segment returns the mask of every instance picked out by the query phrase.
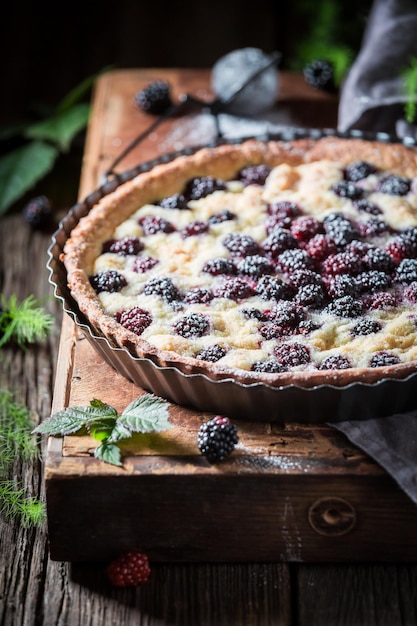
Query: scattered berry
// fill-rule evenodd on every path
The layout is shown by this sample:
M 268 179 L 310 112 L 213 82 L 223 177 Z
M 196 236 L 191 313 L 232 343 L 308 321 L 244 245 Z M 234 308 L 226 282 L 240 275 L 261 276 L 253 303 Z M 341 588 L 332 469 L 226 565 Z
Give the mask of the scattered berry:
M 282 300 L 278 302 L 273 306 L 268 315 L 268 319 L 277 325 L 291 329 L 295 328 L 305 317 L 304 309 L 295 302 Z
M 348 295 L 336 299 L 329 303 L 325 309 L 325 312 L 338 317 L 347 318 L 351 318 L 358 317 L 362 314 L 363 306 L 360 301 L 355 299 L 352 296 Z
M 382 210 L 378 206 L 377 204 L 371 202 L 366 199 L 362 198 L 363 199 L 356 200 L 355 199 L 353 203 L 359 212 L 366 213 L 373 215 L 378 215 L 382 214 Z
M 399 264 L 403 259 L 408 258 L 412 255 L 412 247 L 409 242 L 400 236 L 397 236 L 388 241 L 385 247 L 386 252 L 390 255 L 394 262 L 394 263 Z
M 144 273 L 148 271 L 154 267 L 159 263 L 159 260 L 153 257 L 142 255 L 135 258 L 132 266 L 132 271 L 139 273 Z
M 159 115 L 167 111 L 173 104 L 171 99 L 170 90 L 170 86 L 168 82 L 163 80 L 155 80 L 150 83 L 135 95 L 135 99 L 136 105 L 143 111 L 155 115 Z
M 307 364 L 311 361 L 310 348 L 303 344 L 295 342 L 291 343 L 284 343 L 275 347 L 274 354 L 278 362 L 287 367 L 294 367 Z
M 298 242 L 297 240 L 290 231 L 283 228 L 275 228 L 263 242 L 262 245 L 264 252 L 274 259 L 278 257 L 283 251 L 291 249 L 298 248 Z
M 360 160 L 362 161 L 357 161 L 347 166 L 344 171 L 344 177 L 346 181 L 356 182 L 365 178 L 372 174 L 376 173 L 377 169 L 374 165 L 368 162 Z
M 202 271 L 209 274 L 213 276 L 222 275 L 234 275 L 237 273 L 237 269 L 234 263 L 229 259 L 221 257 L 212 259 L 208 260 L 203 267 Z
M 378 187 L 378 191 L 381 193 L 397 196 L 404 196 L 408 194 L 410 190 L 411 186 L 411 179 L 394 175 L 389 175 L 382 178 L 379 182 Z
M 231 211 L 227 209 L 223 209 L 225 210 L 215 213 L 210 216 L 208 220 L 209 224 L 216 224 L 221 223 L 225 221 L 228 221 L 233 220 L 237 218 L 236 214 Z
M 112 585 L 118 587 L 137 586 L 147 582 L 151 572 L 147 555 L 140 552 L 132 551 L 120 556 L 109 564 L 106 570 L 107 575 Z
M 238 274 L 252 277 L 253 278 L 260 278 L 261 276 L 271 274 L 274 270 L 272 263 L 266 258 L 257 254 L 252 256 L 248 256 L 242 259 L 238 262 L 237 268 Z
M 133 255 L 137 255 L 143 250 L 144 246 L 143 242 L 137 237 L 127 237 L 117 240 L 110 241 L 103 244 L 103 252 L 108 252 L 117 254 L 122 256 Z
M 352 200 L 358 200 L 364 197 L 364 190 L 353 183 L 349 181 L 340 181 L 332 186 L 332 191 L 338 196 L 342 198 L 346 198 Z
M 368 318 L 364 318 L 356 323 L 351 330 L 353 336 L 364 336 L 375 333 L 379 332 L 382 328 L 382 324 L 376 320 L 372 320 Z
M 395 265 L 393 260 L 391 256 L 384 250 L 380 248 L 370 248 L 364 255 L 362 258 L 362 261 L 366 269 L 370 270 L 374 270 L 381 271 L 387 273 L 391 273 L 394 269 Z
M 196 236 L 207 232 L 209 228 L 209 224 L 206 222 L 198 220 L 195 220 L 186 225 L 181 231 L 182 238 L 187 238 L 191 236 Z
M 315 284 L 308 284 L 299 288 L 295 297 L 295 302 L 300 305 L 305 307 L 309 307 L 315 309 L 322 307 L 326 300 L 326 294 L 322 286 Z
M 146 328 L 152 323 L 152 316 L 148 311 L 144 310 L 139 307 L 133 307 L 132 309 L 124 311 L 117 315 L 116 318 L 120 324 L 132 332 L 140 336 Z
M 197 439 L 198 447 L 202 455 L 206 457 L 210 464 L 214 464 L 225 460 L 233 451 L 239 440 L 237 433 L 237 427 L 231 422 L 229 418 L 218 415 L 200 426 Z
M 222 243 L 229 252 L 234 256 L 249 256 L 259 254 L 260 250 L 258 243 L 249 235 L 242 234 L 238 233 L 230 233 L 224 238 Z
M 49 226 L 52 210 L 51 203 L 47 196 L 43 195 L 39 195 L 28 202 L 24 207 L 22 211 L 23 218 L 33 230 L 40 230 L 48 226 Z
M 174 323 L 174 331 L 178 334 L 187 339 L 195 337 L 201 337 L 209 332 L 210 326 L 208 318 L 202 314 L 193 312 L 185 315 Z
M 304 215 L 294 219 L 291 225 L 291 232 L 297 241 L 301 243 L 305 243 L 317 234 L 322 230 L 322 225 L 320 221 L 312 216 Z
M 405 289 L 403 295 L 404 299 L 416 305 L 417 301 L 417 282 L 411 282 Z
M 328 291 L 329 295 L 333 298 L 340 298 L 348 295 L 354 297 L 359 296 L 361 291 L 360 286 L 357 281 L 356 278 L 348 274 L 340 274 L 331 278 L 328 285 Z
M 176 301 L 180 299 L 180 294 L 177 288 L 173 283 L 171 279 L 167 277 L 153 277 L 147 281 L 144 285 L 144 295 L 151 295 L 160 296 L 164 300 L 169 303 Z
M 311 239 L 307 242 L 304 248 L 309 255 L 313 260 L 318 262 L 322 261 L 330 255 L 337 253 L 337 247 L 335 242 L 332 238 L 327 235 L 321 234 L 317 234 Z
M 186 186 L 184 194 L 189 200 L 197 200 L 213 193 L 218 190 L 225 190 L 227 187 L 224 181 L 210 176 L 206 176 L 204 177 L 197 177 L 189 180 Z
M 208 304 L 213 298 L 213 293 L 209 289 L 201 287 L 192 288 L 184 294 L 184 302 L 191 304 Z
M 316 59 L 306 64 L 303 70 L 303 74 L 306 81 L 310 86 L 316 89 L 331 92 L 335 92 L 334 71 L 333 63 L 325 59 Z
M 272 203 L 268 206 L 268 211 L 269 215 L 277 217 L 283 220 L 288 220 L 288 225 L 296 217 L 300 216 L 302 213 L 301 207 L 297 203 L 290 201 L 285 200 Z M 286 227 L 284 223 L 282 227 Z
M 409 259 L 407 258 L 402 260 L 396 269 L 395 274 L 395 280 L 398 282 L 409 284 L 409 283 L 417 281 L 417 259 Z
M 214 292 L 214 295 L 219 298 L 225 298 L 237 301 L 240 300 L 251 297 L 255 293 L 253 288 L 243 277 L 231 277 L 226 279 L 221 284 L 217 286 Z
M 106 270 L 90 277 L 90 283 L 95 291 L 98 293 L 103 292 L 110 292 L 112 293 L 121 291 L 127 284 L 126 278 L 119 272 L 115 270 Z
M 273 359 L 270 359 L 265 361 L 258 361 L 253 363 L 251 367 L 251 371 L 266 373 L 281 373 L 287 371 L 287 367 L 277 361 Z
M 296 291 L 289 285 L 283 282 L 279 277 L 275 276 L 265 275 L 258 282 L 255 288 L 255 293 L 260 296 L 264 300 L 290 300 Z
M 243 184 L 245 186 L 256 184 L 257 185 L 264 185 L 267 178 L 271 171 L 271 167 L 264 164 L 249 166 L 242 169 L 239 173 L 238 178 Z
M 282 272 L 290 274 L 297 270 L 306 269 L 312 269 L 312 260 L 306 251 L 298 248 L 286 250 L 278 256 L 277 263 L 278 267 Z
M 157 204 L 162 208 L 171 210 L 172 209 L 177 209 L 181 210 L 188 209 L 187 200 L 184 195 L 180 193 L 177 193 L 170 196 L 161 199 Z
M 376 367 L 395 365 L 401 362 L 400 361 L 399 357 L 392 353 L 388 351 L 379 351 L 372 356 L 368 365 L 373 368 Z
M 371 294 L 366 298 L 365 303 L 366 307 L 370 310 L 387 310 L 393 308 L 397 306 L 397 300 L 395 296 L 388 292 L 382 291 L 377 293 Z
M 246 319 L 255 319 L 259 321 L 267 321 L 267 315 L 259 309 L 258 309 L 254 307 L 250 308 L 245 308 L 241 309 L 242 313 Z
M 344 274 L 349 273 L 353 275 L 359 273 L 363 267 L 361 259 L 357 256 L 350 252 L 345 252 L 329 255 L 329 257 L 323 261 L 322 268 L 324 273 L 329 276 L 334 276 L 340 274 Z
M 139 224 L 142 228 L 145 236 L 147 236 L 156 234 L 160 232 L 167 233 L 171 233 L 175 231 L 175 228 L 173 224 L 164 218 L 162 217 L 151 215 L 142 217 L 139 221 Z
M 334 213 L 325 217 L 323 221 L 324 230 L 328 236 L 332 238 L 336 245 L 341 246 L 345 246 L 352 241 L 359 238 L 359 233 L 353 223 L 345 216 L 339 213 Z
M 358 222 L 357 227 L 359 232 L 362 237 L 369 238 L 382 235 L 391 231 L 389 224 L 384 220 L 374 217 L 364 222 Z
M 214 344 L 203 349 L 196 355 L 195 359 L 203 360 L 209 362 L 216 362 L 222 358 L 226 355 L 226 349 L 219 344 Z
M 350 360 L 346 356 L 339 354 L 334 354 L 336 355 L 331 355 L 323 360 L 318 367 L 319 370 L 331 370 L 348 369 L 352 367 Z

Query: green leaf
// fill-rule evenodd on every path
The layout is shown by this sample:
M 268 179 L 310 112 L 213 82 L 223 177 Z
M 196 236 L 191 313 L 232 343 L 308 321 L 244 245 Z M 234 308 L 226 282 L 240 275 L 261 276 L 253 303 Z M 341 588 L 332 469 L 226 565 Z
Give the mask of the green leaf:
M 125 425 L 121 422 L 119 418 L 116 422 L 114 427 L 108 439 L 108 443 L 112 442 L 114 443 L 126 439 L 130 438 L 133 432 Z
M 30 189 L 51 170 L 59 153 L 56 148 L 40 141 L 34 141 L 23 147 L 16 150 L 1 158 L 0 159 L 0 214 L 5 213 L 10 206 Z
M 72 141 L 76 134 L 87 126 L 90 109 L 90 105 L 85 103 L 81 103 L 50 118 L 32 125 L 26 129 L 25 136 L 30 139 L 38 139 L 50 141 L 57 145 L 62 152 L 68 152 Z
M 140 432 L 145 433 L 147 432 L 168 430 L 171 426 L 169 419 L 168 405 L 165 401 L 151 394 L 145 394 L 128 405 L 119 418 L 118 423 L 133 432 Z
M 89 431 L 93 438 L 99 441 L 107 440 L 112 433 L 115 426 L 115 418 L 110 418 L 112 419 L 94 421 L 93 423 L 88 425 L 89 427 Z
M 33 432 L 52 435 L 64 435 L 76 432 L 85 426 L 90 428 L 95 423 L 102 424 L 104 420 L 115 420 L 117 416 L 117 411 L 112 407 L 98 400 L 93 400 L 88 407 L 78 406 L 73 406 L 58 412 L 53 415 L 40 424 Z
M 117 445 L 113 444 L 109 444 L 106 442 L 98 446 L 95 451 L 94 456 L 98 459 L 110 464 L 118 466 L 122 466 L 121 458 L 121 454 L 120 450 Z

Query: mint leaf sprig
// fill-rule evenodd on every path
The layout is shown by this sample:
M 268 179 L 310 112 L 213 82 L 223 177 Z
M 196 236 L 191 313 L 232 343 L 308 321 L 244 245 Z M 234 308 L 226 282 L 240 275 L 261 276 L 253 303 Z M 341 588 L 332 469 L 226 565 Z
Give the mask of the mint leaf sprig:
M 73 406 L 56 413 L 36 427 L 32 433 L 45 434 L 55 436 L 62 436 L 76 433 L 83 430 L 101 443 L 95 450 L 94 456 L 107 463 L 118 466 L 123 466 L 119 444 L 122 441 L 128 439 L 135 433 L 159 432 L 170 429 L 169 414 L 167 402 L 151 394 L 145 394 L 128 405 L 119 416 L 116 409 L 98 399 L 93 399 L 88 406 Z

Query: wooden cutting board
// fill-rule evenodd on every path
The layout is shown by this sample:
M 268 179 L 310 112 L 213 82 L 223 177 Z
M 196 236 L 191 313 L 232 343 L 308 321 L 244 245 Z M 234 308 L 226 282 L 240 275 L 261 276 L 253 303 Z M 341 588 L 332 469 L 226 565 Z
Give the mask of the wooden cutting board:
M 103 561 L 133 547 L 144 549 L 152 561 L 221 561 L 225 562 L 268 561 L 350 562 L 355 561 L 414 561 L 417 557 L 415 536 L 417 509 L 381 468 L 334 429 L 325 425 L 284 424 L 239 422 L 239 444 L 228 461 L 211 467 L 197 450 L 197 429 L 212 415 L 169 404 L 172 429 L 148 438 L 145 444 L 137 439 L 124 445 L 122 469 L 96 460 L 92 454 L 97 441 L 80 435 L 49 439 L 46 460 L 46 485 L 50 557 L 57 561 Z M 80 199 L 95 189 L 111 163 L 153 120 L 137 108 L 133 99 L 138 90 L 156 78 L 168 79 L 175 95 L 189 91 L 203 98 L 210 98 L 209 71 L 149 69 L 111 71 L 97 80 L 87 138 L 80 190 Z M 75 405 L 86 406 L 95 397 L 121 410 L 144 392 L 106 364 L 69 317 L 64 314 L 54 396 L 53 412 Z M 284 125 L 330 127 L 336 124 L 337 102 L 335 97 L 308 89 L 301 76 L 281 73 L 278 112 Z M 199 114 L 166 121 L 128 155 L 119 166 L 119 171 L 168 152 L 209 141 L 214 130 L 209 115 Z

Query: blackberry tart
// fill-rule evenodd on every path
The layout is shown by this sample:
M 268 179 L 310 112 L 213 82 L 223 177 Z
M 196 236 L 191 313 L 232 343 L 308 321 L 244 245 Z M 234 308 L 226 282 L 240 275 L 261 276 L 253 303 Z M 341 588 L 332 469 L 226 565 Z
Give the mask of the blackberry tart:
M 249 140 L 239 144 L 200 149 L 192 155 L 178 157 L 124 183 L 99 201 L 75 226 L 65 244 L 62 259 L 66 269 L 69 291 L 95 332 L 107 339 L 111 346 L 124 348 L 136 359 L 149 359 L 159 367 L 174 367 L 184 374 L 203 374 L 213 381 L 232 379 L 241 384 L 264 383 L 275 388 L 293 384 L 305 388 L 327 385 L 341 387 L 357 382 L 372 384 L 387 378 L 403 379 L 417 370 L 417 151 L 402 145 L 333 137 L 266 142 Z

